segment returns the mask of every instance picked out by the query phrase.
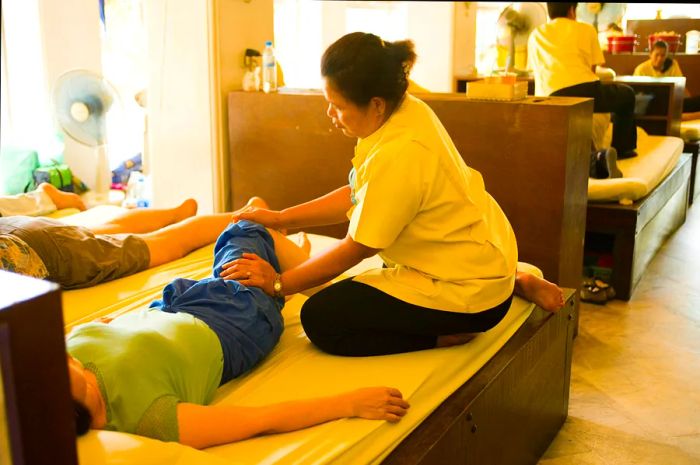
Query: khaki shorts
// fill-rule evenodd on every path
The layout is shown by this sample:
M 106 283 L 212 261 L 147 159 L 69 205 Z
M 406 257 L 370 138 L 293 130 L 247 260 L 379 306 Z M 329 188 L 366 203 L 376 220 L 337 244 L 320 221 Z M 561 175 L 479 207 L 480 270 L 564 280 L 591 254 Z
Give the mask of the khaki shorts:
M 44 263 L 49 274 L 46 279 L 58 283 L 65 289 L 88 287 L 135 273 L 148 268 L 150 261 L 150 252 L 144 240 L 137 236 L 128 234 L 96 235 L 86 228 L 78 226 L 71 226 L 49 218 L 16 216 L 0 218 L 0 234 L 8 234 L 18 237 L 34 250 Z

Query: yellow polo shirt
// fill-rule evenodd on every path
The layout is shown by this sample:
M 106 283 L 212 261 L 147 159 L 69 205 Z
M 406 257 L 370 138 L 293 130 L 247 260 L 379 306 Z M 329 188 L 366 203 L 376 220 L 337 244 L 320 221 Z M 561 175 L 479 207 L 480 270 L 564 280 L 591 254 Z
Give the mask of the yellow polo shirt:
M 509 297 L 513 290 L 517 259 L 517 246 L 513 231 L 503 212 L 492 197 L 486 192 L 482 176 L 465 164 L 444 127 L 428 105 L 407 93 L 400 106 L 383 126 L 367 138 L 358 140 L 350 180 L 354 205 L 348 212 L 350 236 L 356 241 L 369 247 L 381 249 L 380 255 L 389 268 L 371 270 L 355 277 L 355 281 L 365 283 L 407 302 L 429 308 L 456 312 L 473 313 L 494 307 Z
M 538 27 L 530 34 L 528 41 L 528 68 L 532 70 L 535 80 L 535 95 L 548 96 L 560 89 L 600 79 L 593 71 L 592 66 L 604 64 L 604 57 L 600 48 L 596 31 L 591 25 L 560 17 Z
M 678 62 L 674 59 L 671 66 L 664 72 L 655 70 L 651 62 L 650 58 L 636 67 L 633 74 L 635 76 L 662 77 L 683 77 L 683 74 L 679 66 Z

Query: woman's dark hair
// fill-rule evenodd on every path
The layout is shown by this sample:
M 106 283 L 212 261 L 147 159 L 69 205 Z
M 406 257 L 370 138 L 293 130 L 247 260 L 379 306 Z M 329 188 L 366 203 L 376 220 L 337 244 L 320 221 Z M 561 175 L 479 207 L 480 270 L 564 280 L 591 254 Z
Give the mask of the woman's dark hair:
M 89 429 L 92 422 L 92 416 L 86 406 L 77 400 L 73 400 L 75 419 L 76 428 L 76 432 L 77 436 L 81 436 L 87 433 Z
M 550 19 L 554 19 L 560 17 L 567 17 L 569 12 L 570 8 L 574 7 L 574 11 L 577 8 L 578 2 L 565 3 L 553 2 L 547 2 L 547 6 L 548 14 Z
M 324 78 L 328 79 L 332 87 L 357 106 L 366 107 L 374 96 L 386 99 L 389 111 L 393 111 L 403 96 L 408 86 L 408 77 L 416 58 L 413 42 L 409 40 L 386 42 L 374 34 L 359 32 L 355 32 L 343 36 L 327 48 L 321 60 L 321 73 Z
M 666 41 L 662 40 L 658 40 L 653 43 L 652 49 L 658 48 L 666 50 L 668 50 L 668 44 Z

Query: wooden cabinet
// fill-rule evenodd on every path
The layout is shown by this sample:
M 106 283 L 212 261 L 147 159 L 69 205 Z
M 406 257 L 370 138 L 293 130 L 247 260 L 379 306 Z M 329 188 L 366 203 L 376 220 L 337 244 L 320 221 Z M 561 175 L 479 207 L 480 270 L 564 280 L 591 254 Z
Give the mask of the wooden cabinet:
M 60 289 L 55 284 L 0 270 L 0 397 L 3 401 L 0 409 L 0 444 L 0 463 L 5 463 L 6 454 L 10 455 L 9 463 L 17 465 L 72 465 L 77 463 L 75 428 L 67 368 Z
M 680 126 L 685 85 L 685 78 L 655 78 L 636 76 L 617 76 L 616 81 L 630 85 L 637 94 L 651 95 L 651 99 L 643 113 L 635 115 L 635 122 L 649 134 L 658 135 L 680 136 Z
M 453 85 L 453 92 L 462 94 L 466 92 L 467 83 L 483 79 L 484 79 L 488 76 L 482 75 L 455 75 Z M 528 95 L 534 95 L 534 78 L 531 76 L 521 76 L 516 79 L 519 81 L 528 81 Z

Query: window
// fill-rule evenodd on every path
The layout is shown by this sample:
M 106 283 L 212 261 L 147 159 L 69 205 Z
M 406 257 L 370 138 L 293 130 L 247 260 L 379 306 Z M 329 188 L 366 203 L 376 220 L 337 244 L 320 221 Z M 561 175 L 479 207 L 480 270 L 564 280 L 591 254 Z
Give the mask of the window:
M 452 84 L 453 13 L 454 5 L 450 2 L 399 2 L 371 1 L 363 2 L 349 1 L 319 2 L 307 0 L 274 0 L 275 48 L 280 65 L 283 69 L 286 87 L 295 88 L 320 88 L 320 60 L 324 50 L 333 42 L 347 33 L 358 31 L 373 33 L 389 41 L 408 39 L 413 40 L 418 58 L 411 76 L 413 80 L 422 86 L 436 92 L 450 92 Z

